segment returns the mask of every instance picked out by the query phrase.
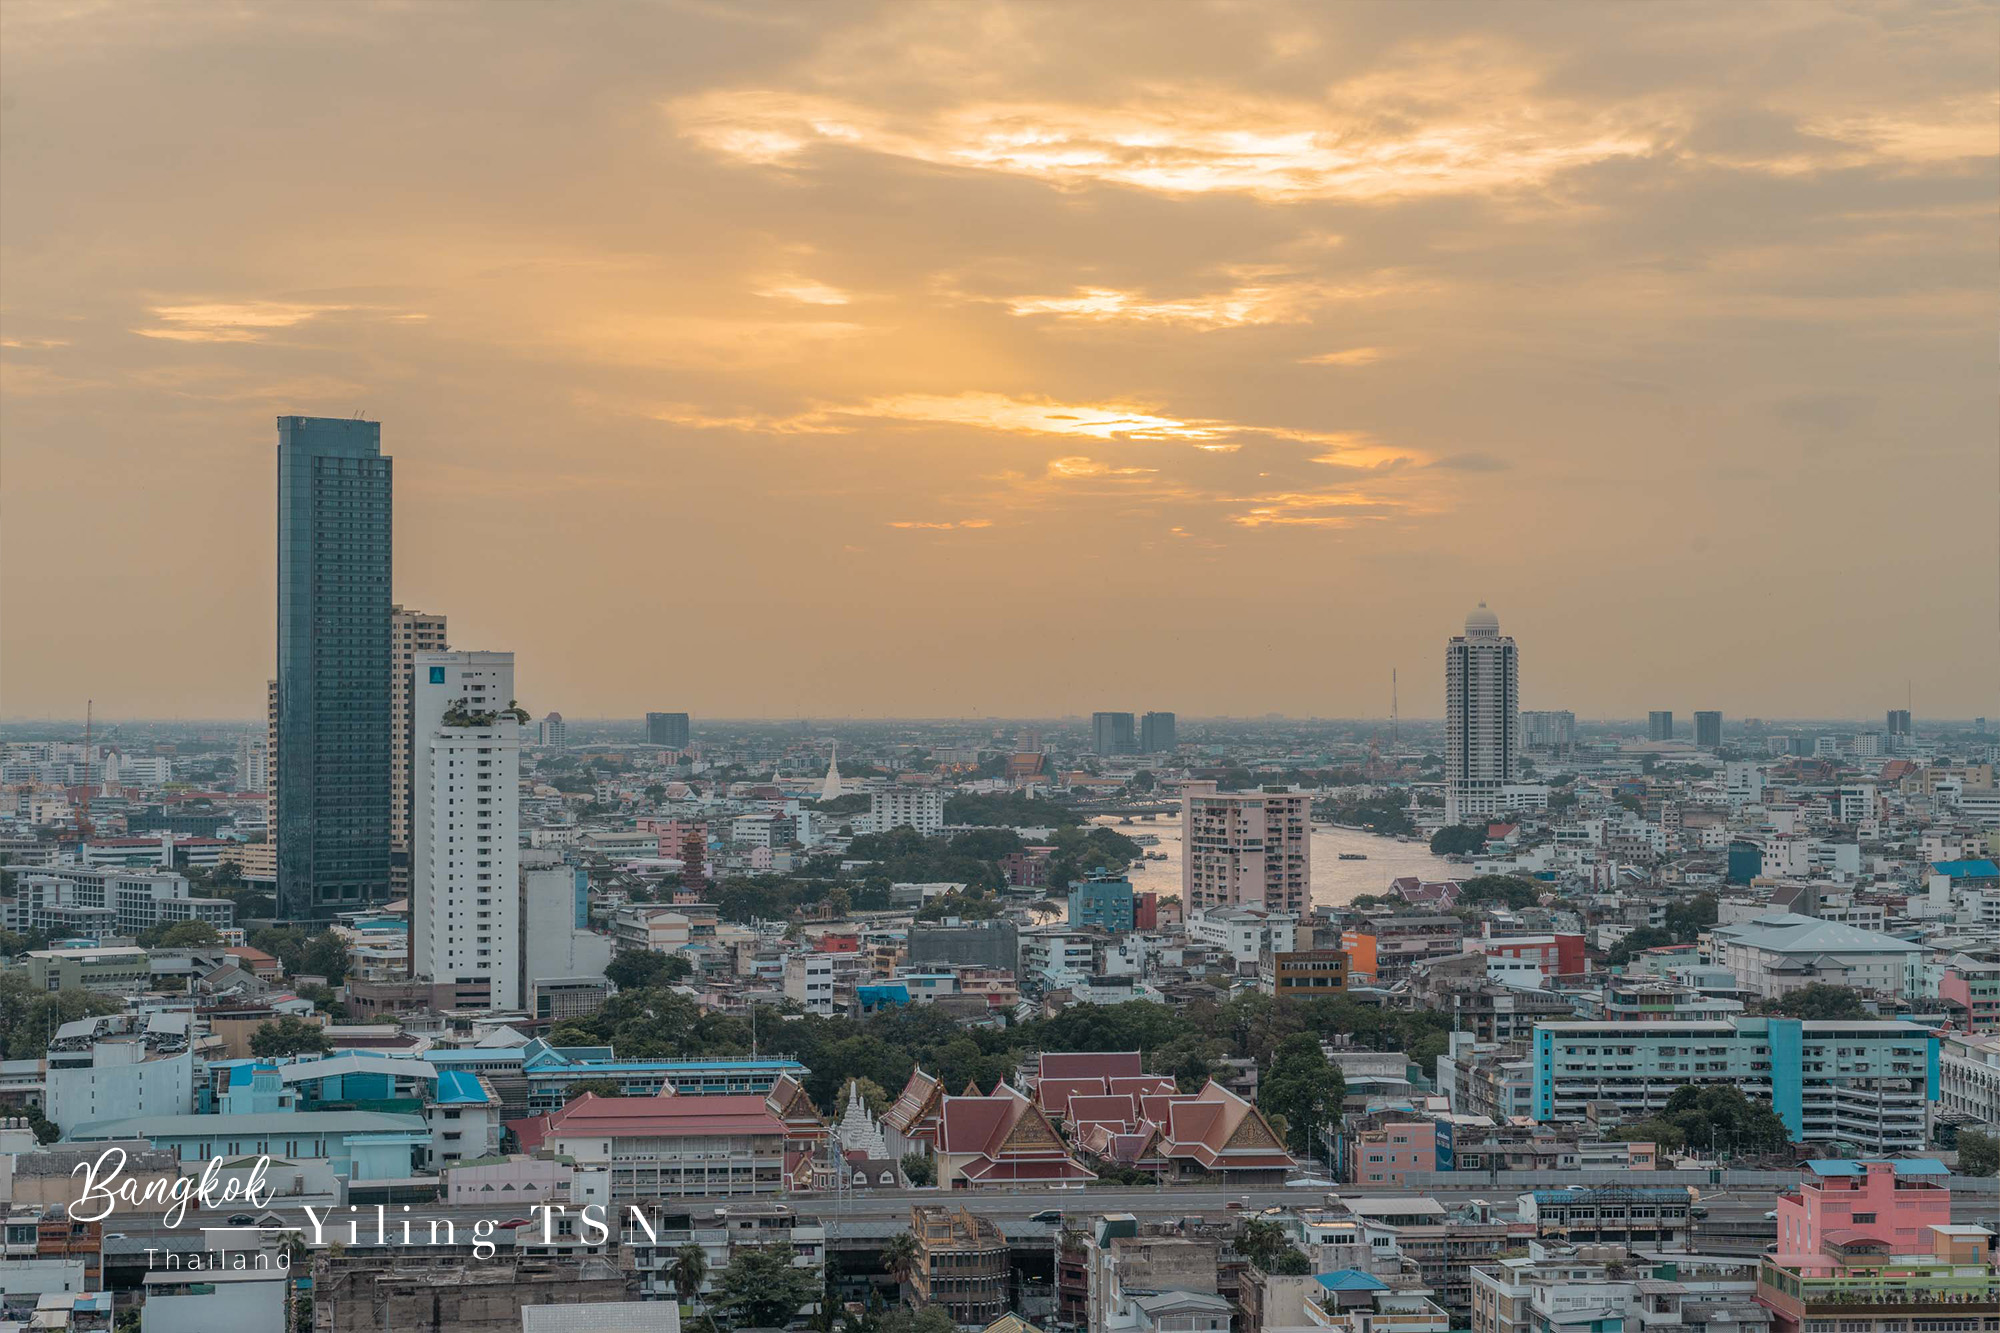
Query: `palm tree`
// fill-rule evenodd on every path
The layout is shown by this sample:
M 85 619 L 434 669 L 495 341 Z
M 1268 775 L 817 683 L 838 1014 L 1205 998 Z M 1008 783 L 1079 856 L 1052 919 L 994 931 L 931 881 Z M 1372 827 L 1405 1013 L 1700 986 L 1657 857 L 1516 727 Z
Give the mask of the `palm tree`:
M 679 1247 L 675 1252 L 671 1267 L 672 1279 L 679 1301 L 692 1307 L 697 1300 L 708 1271 L 705 1250 L 698 1244 L 690 1242 Z
M 285 1303 L 287 1308 L 286 1330 L 295 1330 L 310 1319 L 310 1307 L 301 1307 L 296 1298 L 299 1276 L 294 1270 L 310 1260 L 310 1251 L 297 1231 L 289 1231 L 282 1234 L 277 1246 L 286 1259 Z
M 881 1261 L 885 1269 L 897 1283 L 899 1303 L 902 1298 L 903 1288 L 916 1270 L 921 1257 L 916 1241 L 910 1232 L 904 1231 L 892 1236 L 885 1244 L 881 1252 Z

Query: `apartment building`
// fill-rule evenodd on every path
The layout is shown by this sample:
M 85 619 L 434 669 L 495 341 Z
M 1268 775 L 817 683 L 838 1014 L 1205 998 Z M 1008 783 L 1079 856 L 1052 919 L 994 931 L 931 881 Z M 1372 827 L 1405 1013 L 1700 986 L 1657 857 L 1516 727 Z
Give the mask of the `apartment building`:
M 1214 782 L 1201 781 L 1184 784 L 1182 804 L 1182 901 L 1190 917 L 1196 910 L 1249 906 L 1299 916 L 1310 908 L 1310 797 L 1289 787 L 1269 786 L 1250 792 L 1220 792 Z
M 897 786 L 870 792 L 869 830 L 881 834 L 906 825 L 925 837 L 935 836 L 943 831 L 944 792 L 937 786 Z
M 1007 1237 L 990 1221 L 962 1208 L 916 1204 L 910 1210 L 910 1231 L 917 1244 L 918 1260 L 909 1280 L 918 1307 L 938 1306 L 946 1311 L 957 1325 L 983 1329 L 1009 1310 L 1008 1280 L 1010 1261 Z
M 1641 1119 L 1663 1108 L 1674 1091 L 1683 1086 L 1709 1084 L 1740 1087 L 1747 1095 L 1771 1103 L 1795 1142 L 1852 1142 L 1882 1153 L 1916 1151 L 1927 1143 L 1930 1105 L 1938 1098 L 1939 1038 L 1927 1027 L 1903 1021 L 1822 1021 L 1758 1017 L 1711 1023 L 1553 1022 L 1536 1026 L 1534 1042 L 1534 1117 L 1542 1121 L 1579 1121 L 1592 1101 L 1614 1103 L 1630 1119 Z

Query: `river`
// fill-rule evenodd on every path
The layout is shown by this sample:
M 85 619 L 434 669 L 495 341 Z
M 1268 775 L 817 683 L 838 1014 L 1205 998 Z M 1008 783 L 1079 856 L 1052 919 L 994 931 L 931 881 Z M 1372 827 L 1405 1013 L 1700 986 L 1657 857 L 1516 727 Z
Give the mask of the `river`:
M 1311 899 L 1315 905 L 1339 907 L 1364 894 L 1383 894 L 1394 878 L 1411 875 L 1433 880 L 1464 876 L 1466 867 L 1432 854 L 1423 842 L 1409 842 L 1315 822 L 1311 836 Z M 1135 817 L 1129 826 L 1115 816 L 1097 816 L 1089 822 L 1132 836 L 1152 833 L 1161 841 L 1142 850 L 1166 855 L 1164 860 L 1149 860 L 1131 870 L 1130 877 L 1136 890 L 1157 890 L 1163 897 L 1181 895 L 1181 826 L 1178 814 L 1147 820 Z M 1340 853 L 1360 853 L 1366 860 L 1341 860 Z

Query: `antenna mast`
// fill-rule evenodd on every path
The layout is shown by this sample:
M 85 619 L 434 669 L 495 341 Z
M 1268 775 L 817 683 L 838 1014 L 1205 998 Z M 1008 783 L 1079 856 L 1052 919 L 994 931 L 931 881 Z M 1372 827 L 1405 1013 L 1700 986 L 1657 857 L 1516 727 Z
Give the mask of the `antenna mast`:
M 1391 730 L 1392 750 L 1398 746 L 1398 730 L 1399 708 L 1397 668 L 1392 667 L 1392 697 Z

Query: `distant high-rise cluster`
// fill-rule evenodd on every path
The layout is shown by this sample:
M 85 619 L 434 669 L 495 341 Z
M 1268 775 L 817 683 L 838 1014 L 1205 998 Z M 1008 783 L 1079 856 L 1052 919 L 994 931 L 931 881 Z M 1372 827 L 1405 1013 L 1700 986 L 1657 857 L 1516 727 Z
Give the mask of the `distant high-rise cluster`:
M 1497 617 L 1482 603 L 1466 617 L 1463 635 L 1451 637 L 1447 646 L 1446 755 L 1446 818 L 1455 825 L 1471 817 L 1501 814 L 1509 808 L 1507 789 L 1519 781 L 1521 744 L 1518 699 L 1518 653 L 1514 639 L 1500 635 Z
M 1648 716 L 1648 742 L 1660 742 L 1671 741 L 1674 737 L 1675 720 L 1673 710 L 1651 710 Z
M 1127 712 L 1100 712 L 1093 713 L 1092 723 L 1093 751 L 1100 756 L 1122 755 L 1135 752 L 1136 744 L 1133 713 Z
M 645 719 L 646 725 L 647 743 L 678 751 L 688 750 L 690 742 L 690 716 L 684 712 L 648 712 Z
M 379 422 L 289 416 L 278 418 L 277 667 L 277 915 L 286 920 L 322 919 L 387 897 L 390 889 L 392 700 L 391 660 L 392 460 L 381 453 Z
M 1523 710 L 1520 715 L 1524 747 L 1528 750 L 1564 754 L 1574 751 L 1576 734 L 1575 713 L 1570 710 Z
M 1136 721 L 1133 712 L 1094 712 L 1092 719 L 1093 752 L 1103 757 L 1139 753 L 1169 753 L 1177 747 L 1176 714 L 1169 712 L 1151 711 Z

